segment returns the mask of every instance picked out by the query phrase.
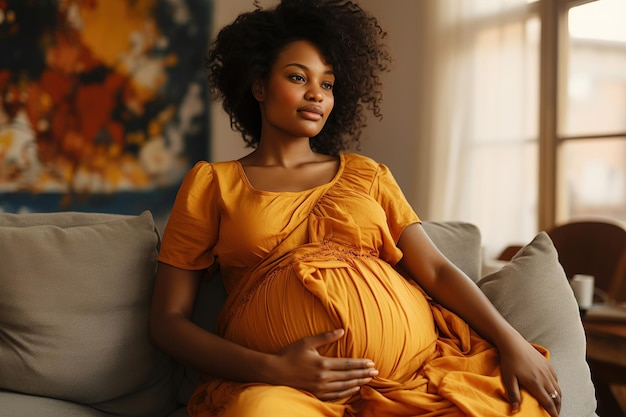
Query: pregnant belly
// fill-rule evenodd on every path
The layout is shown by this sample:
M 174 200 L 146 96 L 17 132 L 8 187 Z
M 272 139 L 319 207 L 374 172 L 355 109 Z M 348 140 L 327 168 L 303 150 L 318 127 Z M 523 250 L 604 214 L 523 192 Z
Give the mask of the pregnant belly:
M 408 366 L 414 371 L 419 364 L 413 362 L 428 349 L 433 350 L 436 337 L 432 314 L 427 301 L 419 289 L 408 282 L 387 264 L 374 258 L 362 258 L 341 267 L 321 267 L 313 263 L 292 265 L 275 273 L 260 286 L 231 319 L 225 337 L 258 351 L 277 352 L 287 345 L 303 338 L 338 328 L 344 328 L 346 332 L 343 338 L 336 342 L 319 348 L 320 354 L 327 356 L 368 358 L 374 361 L 383 377 Z

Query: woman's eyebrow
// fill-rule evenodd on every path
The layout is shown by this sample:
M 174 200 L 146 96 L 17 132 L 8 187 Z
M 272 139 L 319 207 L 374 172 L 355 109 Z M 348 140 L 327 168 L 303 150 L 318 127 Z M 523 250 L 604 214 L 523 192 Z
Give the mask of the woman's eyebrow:
M 285 68 L 292 66 L 298 67 L 299 68 L 303 70 L 309 70 L 309 68 L 305 65 L 297 63 L 291 63 L 286 65 L 285 64 Z M 334 71 L 331 69 L 325 71 L 324 74 L 334 75 Z

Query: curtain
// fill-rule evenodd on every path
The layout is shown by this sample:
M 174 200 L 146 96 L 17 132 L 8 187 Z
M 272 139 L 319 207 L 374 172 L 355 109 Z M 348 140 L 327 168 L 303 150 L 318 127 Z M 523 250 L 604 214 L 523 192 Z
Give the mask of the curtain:
M 534 12 L 534 5 L 525 0 L 426 0 L 417 2 L 419 10 L 417 23 L 421 28 L 417 47 L 422 59 L 421 71 L 416 75 L 420 78 L 421 92 L 418 119 L 420 178 L 428 179 L 416 183 L 420 215 L 430 220 L 460 220 L 472 222 L 481 228 L 486 256 L 493 258 L 507 245 L 528 242 L 537 231 L 537 170 L 539 47 L 539 21 Z

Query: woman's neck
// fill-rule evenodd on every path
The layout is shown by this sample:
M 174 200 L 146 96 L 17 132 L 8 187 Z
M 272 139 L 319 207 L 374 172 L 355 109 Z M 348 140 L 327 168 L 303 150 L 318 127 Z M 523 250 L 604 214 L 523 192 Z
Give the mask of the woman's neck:
M 274 141 L 262 139 L 255 150 L 241 160 L 248 165 L 263 166 L 278 166 L 286 168 L 298 167 L 303 164 L 325 160 L 329 157 L 315 152 L 311 149 L 308 137 L 302 139 L 294 140 Z

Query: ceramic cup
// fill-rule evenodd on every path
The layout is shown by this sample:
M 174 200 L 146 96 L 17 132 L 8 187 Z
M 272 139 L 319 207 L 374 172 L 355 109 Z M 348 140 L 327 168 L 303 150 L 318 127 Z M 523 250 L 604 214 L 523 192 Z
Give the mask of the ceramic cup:
M 594 283 L 595 281 L 594 276 L 590 275 L 582 274 L 575 274 L 572 278 L 570 282 L 571 286 L 579 307 L 582 310 L 586 310 L 590 308 L 593 303 L 594 289 Z

